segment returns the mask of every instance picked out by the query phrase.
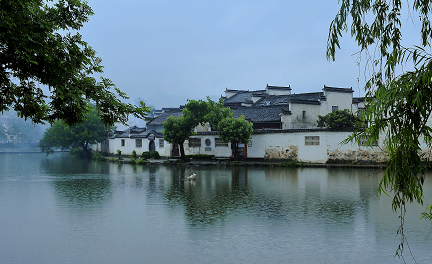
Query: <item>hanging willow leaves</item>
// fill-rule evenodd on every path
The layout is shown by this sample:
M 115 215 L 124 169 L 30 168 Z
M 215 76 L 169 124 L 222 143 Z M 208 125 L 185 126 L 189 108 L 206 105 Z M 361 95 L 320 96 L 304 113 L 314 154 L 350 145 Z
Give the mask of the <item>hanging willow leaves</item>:
M 402 242 L 396 253 L 402 255 L 405 238 L 403 231 L 403 225 L 406 202 L 417 202 L 423 205 L 423 186 L 426 167 L 431 158 L 430 154 L 432 129 L 429 120 L 432 110 L 432 89 L 431 85 L 432 71 L 432 55 L 424 49 L 430 48 L 432 33 L 430 19 L 432 2 L 428 0 L 422 1 L 416 0 L 411 2 L 376 0 L 355 1 L 347 0 L 341 0 L 339 11 L 330 26 L 327 47 L 327 59 L 335 60 L 336 49 L 340 47 L 340 39 L 345 31 L 350 30 L 351 35 L 355 40 L 360 50 L 359 55 L 367 58 L 364 72 L 367 79 L 365 86 L 365 107 L 361 119 L 363 125 L 348 140 L 358 141 L 363 138 L 367 137 L 369 143 L 379 139 L 383 139 L 383 144 L 388 152 L 389 158 L 385 172 L 379 186 L 379 193 L 393 191 L 392 206 L 394 211 L 400 210 L 401 226 L 397 233 L 402 234 Z M 402 21 L 412 22 L 421 24 L 419 35 L 420 43 L 413 43 L 408 47 L 402 46 Z M 430 217 L 431 213 L 424 213 L 424 217 Z M 431 212 L 431 207 L 427 208 Z

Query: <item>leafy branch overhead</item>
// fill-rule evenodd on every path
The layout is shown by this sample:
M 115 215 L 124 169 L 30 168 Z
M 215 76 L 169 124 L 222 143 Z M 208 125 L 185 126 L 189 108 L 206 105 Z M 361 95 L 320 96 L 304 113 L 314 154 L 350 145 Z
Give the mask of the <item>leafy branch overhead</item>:
M 18 1 L 6 0 L 0 3 L 0 111 L 12 109 L 18 112 L 20 117 L 31 119 L 35 123 L 54 122 L 59 119 L 69 125 L 74 125 L 83 121 L 87 111 L 86 105 L 90 102 L 94 103 L 101 112 L 101 117 L 104 124 L 113 125 L 117 122 L 126 123 L 129 115 L 144 118 L 148 109 L 142 102 L 138 107 L 121 101 L 128 97 L 108 79 L 101 77 L 100 81 L 96 81 L 95 75 L 102 73 L 101 59 L 96 56 L 96 52 L 84 41 L 78 31 L 93 13 L 85 1 L 77 0 L 54 1 L 53 5 L 41 0 L 22 0 Z

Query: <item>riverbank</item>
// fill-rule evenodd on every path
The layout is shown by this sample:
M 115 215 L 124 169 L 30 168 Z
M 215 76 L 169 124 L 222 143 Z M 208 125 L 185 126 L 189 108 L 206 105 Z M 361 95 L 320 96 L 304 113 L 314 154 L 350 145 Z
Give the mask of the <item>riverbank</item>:
M 182 162 L 178 159 L 149 159 L 142 163 L 138 163 L 129 157 L 122 157 L 121 159 L 115 158 L 107 159 L 111 162 L 131 164 L 137 164 L 166 165 L 176 166 L 180 165 L 187 166 L 239 166 L 262 167 L 272 167 L 276 166 L 281 167 L 304 167 L 327 168 L 385 168 L 387 164 L 368 164 L 364 163 L 360 164 L 348 163 L 328 163 L 324 164 L 320 163 L 310 163 L 290 161 L 280 160 L 269 160 L 249 159 L 245 159 L 237 161 L 234 161 L 229 158 L 220 159 L 216 160 L 207 160 L 191 159 L 185 162 Z

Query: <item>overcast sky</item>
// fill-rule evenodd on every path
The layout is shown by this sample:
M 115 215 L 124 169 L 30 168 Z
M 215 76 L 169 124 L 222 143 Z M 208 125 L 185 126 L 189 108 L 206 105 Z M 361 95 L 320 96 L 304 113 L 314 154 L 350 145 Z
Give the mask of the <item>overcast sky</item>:
M 133 100 L 139 97 L 159 109 L 163 107 L 177 107 L 188 99 L 204 99 L 209 96 L 216 100 L 224 93 L 225 88 L 232 89 L 255 90 L 264 89 L 267 84 L 278 86 L 291 86 L 293 93 L 312 92 L 321 91 L 324 85 L 338 87 L 353 87 L 355 96 L 359 96 L 358 81 L 359 71 L 354 54 L 359 50 L 349 34 L 343 35 L 342 48 L 336 55 L 336 62 L 327 62 L 325 54 L 329 25 L 339 9 L 338 0 L 285 1 L 281 0 L 251 1 L 222 0 L 212 1 L 185 0 L 181 1 L 159 0 L 150 1 L 142 0 L 87 0 L 95 13 L 80 32 L 85 40 L 96 50 L 104 66 L 104 77 L 109 78 Z M 365 84 L 361 77 L 360 86 Z

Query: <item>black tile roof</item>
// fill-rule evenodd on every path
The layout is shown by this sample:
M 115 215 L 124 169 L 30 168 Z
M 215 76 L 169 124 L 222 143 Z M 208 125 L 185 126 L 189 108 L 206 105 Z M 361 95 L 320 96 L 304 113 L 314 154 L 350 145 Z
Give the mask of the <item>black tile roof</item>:
M 313 104 L 320 104 L 320 98 L 323 94 L 323 92 L 318 92 L 314 93 L 304 93 L 300 94 L 282 95 L 270 95 L 263 97 L 254 104 L 256 106 L 263 106 L 284 105 L 288 105 L 291 101 L 292 103 Z
M 353 93 L 352 87 L 350 88 L 343 88 L 333 87 L 329 87 L 324 85 L 324 86 L 323 90 L 326 91 L 333 91 L 338 92 L 349 93 Z
M 241 116 L 242 115 L 244 115 L 246 119 L 251 121 L 252 123 L 273 122 L 280 122 L 280 115 L 282 112 L 282 107 L 280 106 L 253 106 L 249 107 L 240 107 L 232 108 L 234 115 L 235 119 Z M 287 107 L 283 107 L 286 109 L 287 111 Z
M 252 99 L 252 94 L 253 92 L 246 91 L 242 91 L 224 100 L 224 104 L 228 106 L 231 105 L 238 105 Z
M 148 125 L 162 125 L 162 122 L 166 121 L 166 119 L 170 116 L 172 116 L 177 117 L 182 116 L 182 110 L 178 109 L 173 109 L 173 110 L 166 112 L 163 113 L 155 118 L 151 120 L 146 123 Z
M 292 90 L 289 85 L 288 87 L 282 86 L 270 86 L 267 84 L 266 88 L 268 89 L 283 90 Z
M 365 97 L 354 97 L 352 101 L 354 103 L 364 102 L 365 101 Z
M 115 131 L 113 136 L 110 138 L 129 138 L 129 136 L 136 135 L 138 135 L 146 131 L 147 128 L 142 128 L 135 126 L 131 126 L 133 127 L 129 127 L 123 131 Z

